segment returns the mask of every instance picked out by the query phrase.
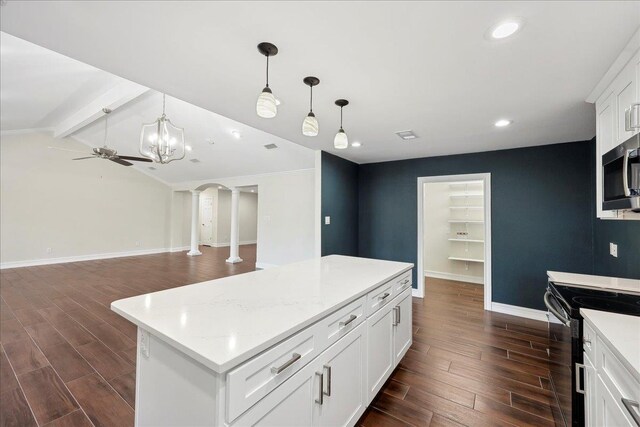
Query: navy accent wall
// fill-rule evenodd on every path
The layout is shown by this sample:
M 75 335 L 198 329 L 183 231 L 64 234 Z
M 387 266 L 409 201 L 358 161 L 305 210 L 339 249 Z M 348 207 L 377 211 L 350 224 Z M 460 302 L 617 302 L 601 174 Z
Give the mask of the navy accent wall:
M 492 220 L 492 301 L 537 309 L 544 309 L 542 297 L 546 284 L 546 270 L 554 270 L 593 274 L 593 241 L 592 146 L 588 141 L 535 147 L 359 165 L 359 256 L 417 263 L 417 177 L 491 172 Z M 414 284 L 417 283 L 417 272 L 414 268 Z
M 359 181 L 358 180 L 359 168 L 357 164 L 328 153 L 321 152 L 321 193 L 322 231 L 321 236 L 322 256 L 334 254 L 354 256 L 358 256 L 358 205 L 359 201 L 358 192 Z M 324 221 L 325 216 L 331 216 L 331 225 L 325 225 Z

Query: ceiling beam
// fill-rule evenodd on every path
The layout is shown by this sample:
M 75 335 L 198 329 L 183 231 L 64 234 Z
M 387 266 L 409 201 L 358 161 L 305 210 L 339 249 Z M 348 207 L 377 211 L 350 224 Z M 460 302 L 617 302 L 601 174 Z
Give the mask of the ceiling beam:
M 127 103 L 148 91 L 150 89 L 144 86 L 128 81 L 123 81 L 98 97 L 76 112 L 63 120 L 54 128 L 54 138 L 63 138 L 70 135 L 88 125 L 104 115 L 101 109 L 106 108 L 113 110 Z

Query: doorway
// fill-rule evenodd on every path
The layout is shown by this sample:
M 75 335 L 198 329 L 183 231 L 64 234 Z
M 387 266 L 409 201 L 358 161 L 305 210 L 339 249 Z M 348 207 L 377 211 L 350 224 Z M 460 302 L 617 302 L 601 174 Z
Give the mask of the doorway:
M 475 174 L 423 177 L 418 178 L 418 288 L 413 296 L 424 297 L 426 283 L 438 281 L 449 281 L 466 284 L 477 292 L 483 294 L 483 305 L 485 310 L 491 310 L 491 210 L 490 173 Z

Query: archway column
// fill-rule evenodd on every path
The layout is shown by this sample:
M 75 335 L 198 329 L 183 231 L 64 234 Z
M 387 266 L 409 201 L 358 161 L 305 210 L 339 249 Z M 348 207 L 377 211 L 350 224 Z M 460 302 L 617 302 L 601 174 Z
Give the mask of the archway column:
M 191 241 L 190 250 L 186 255 L 193 256 L 197 256 L 202 254 L 198 248 L 199 238 L 198 234 L 199 228 L 199 199 L 200 191 L 196 190 L 191 190 L 192 196 L 191 228 Z
M 240 191 L 236 188 L 231 188 L 231 219 L 230 242 L 230 255 L 226 262 L 229 263 L 238 263 L 244 261 L 239 256 L 239 205 Z

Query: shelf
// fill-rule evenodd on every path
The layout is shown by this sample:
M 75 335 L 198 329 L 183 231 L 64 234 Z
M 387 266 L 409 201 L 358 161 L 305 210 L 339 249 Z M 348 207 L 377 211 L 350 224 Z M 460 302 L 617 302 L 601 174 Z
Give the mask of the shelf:
M 450 194 L 451 199 L 452 198 L 457 198 L 476 197 L 481 197 L 483 196 L 483 192 L 463 192 L 461 193 L 454 193 Z
M 449 260 L 462 261 L 471 262 L 484 263 L 484 260 L 480 259 L 465 258 L 459 257 L 450 257 L 452 256 L 448 257 Z
M 474 223 L 481 224 L 485 222 L 482 220 L 450 220 L 447 222 L 452 223 Z
M 450 241 L 461 242 L 482 243 L 484 243 L 484 240 L 473 239 L 455 238 L 451 238 L 447 239 Z
M 463 181 L 451 183 L 448 185 L 451 187 L 461 186 L 470 185 L 482 185 L 484 181 L 478 180 L 475 181 Z
M 466 209 L 483 209 L 483 206 L 450 206 L 450 209 L 461 209 L 459 210 Z

